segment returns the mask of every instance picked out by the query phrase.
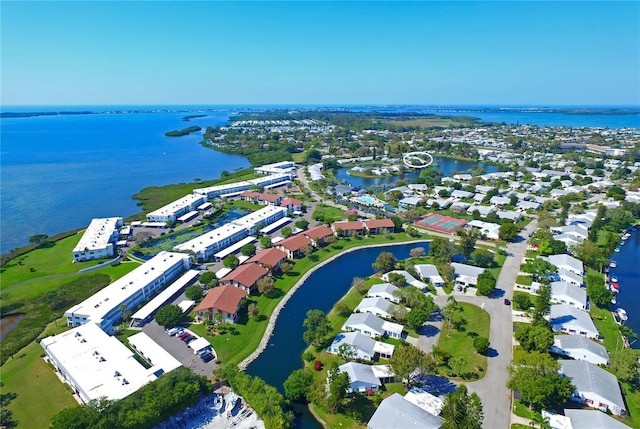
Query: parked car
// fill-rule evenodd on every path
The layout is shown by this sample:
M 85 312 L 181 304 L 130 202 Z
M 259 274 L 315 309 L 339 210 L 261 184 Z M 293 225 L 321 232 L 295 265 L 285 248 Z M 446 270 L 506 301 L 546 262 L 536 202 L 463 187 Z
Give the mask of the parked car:
M 200 357 L 201 356 L 207 353 L 211 353 L 211 351 L 210 347 L 206 347 L 202 349 L 197 351 L 197 353 Z
M 200 356 L 201 360 L 206 363 L 214 359 L 213 355 L 209 352 L 206 353 Z
M 185 332 L 178 336 L 179 339 L 184 341 L 184 339 L 188 336 L 190 336 L 190 334 L 186 332 Z
M 505 298 L 504 300 L 504 304 L 506 305 L 510 305 L 511 303 L 509 299 Z
M 191 335 L 192 334 L 188 334 L 184 337 L 181 337 L 181 340 L 186 343 L 187 343 L 193 339 L 196 338 Z

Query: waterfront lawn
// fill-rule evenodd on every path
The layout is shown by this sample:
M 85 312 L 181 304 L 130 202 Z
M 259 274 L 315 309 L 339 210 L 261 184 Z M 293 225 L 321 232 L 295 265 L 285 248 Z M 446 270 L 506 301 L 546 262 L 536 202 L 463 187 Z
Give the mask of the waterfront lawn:
M 476 353 L 473 344 L 474 337 L 479 336 L 489 338 L 490 316 L 486 311 L 474 305 L 466 303 L 458 303 L 462 309 L 461 316 L 465 322 L 459 331 L 453 328 L 449 331 L 447 323 L 443 323 L 442 331 L 439 337 L 438 346 L 441 350 L 451 353 L 452 358 L 457 357 L 465 358 L 465 362 L 460 371 L 463 375 L 460 377 L 451 377 L 457 380 L 474 381 L 483 378 L 485 374 L 487 366 L 487 357 Z M 451 372 L 451 368 L 441 363 L 437 369 L 440 374 L 448 377 Z
M 37 343 L 33 342 L 26 347 L 13 359 L 8 360 L 1 368 L 3 385 L 2 390 L 3 394 L 14 393 L 18 395 L 7 407 L 13 414 L 13 418 L 20 428 L 44 428 L 50 425 L 52 417 L 65 408 L 78 405 L 68 389 L 67 385 L 62 383 L 55 374 L 53 368 L 40 357 L 45 353 Z
M 270 317 L 278 303 L 289 290 L 299 281 L 302 276 L 312 268 L 326 260 L 348 249 L 377 244 L 387 244 L 425 240 L 425 237 L 408 237 L 404 232 L 387 235 L 381 235 L 370 237 L 344 238 L 333 244 L 317 250 L 308 257 L 290 261 L 293 265 L 292 270 L 286 274 L 275 279 L 275 283 L 278 293 L 271 297 L 259 296 L 251 296 L 250 301 L 255 302 L 261 317 L 250 317 L 246 322 L 234 325 L 232 330 L 222 335 L 209 335 L 206 331 L 206 327 L 201 324 L 193 324 L 190 328 L 196 333 L 208 339 L 214 347 L 222 364 L 237 364 L 256 350 L 266 329 Z
M 607 350 L 611 351 L 620 350 L 623 346 L 623 341 L 618 326 L 615 322 L 614 317 L 610 310 L 597 307 L 593 302 L 590 309 L 591 316 L 600 334 L 603 338 L 603 344 Z
M 0 289 L 3 289 L 16 283 L 49 275 L 74 273 L 81 269 L 96 265 L 101 261 L 94 261 L 77 263 L 73 263 L 72 251 L 82 237 L 82 232 L 54 242 L 48 243 L 23 255 L 16 257 L 0 268 L 0 274 L 2 278 Z

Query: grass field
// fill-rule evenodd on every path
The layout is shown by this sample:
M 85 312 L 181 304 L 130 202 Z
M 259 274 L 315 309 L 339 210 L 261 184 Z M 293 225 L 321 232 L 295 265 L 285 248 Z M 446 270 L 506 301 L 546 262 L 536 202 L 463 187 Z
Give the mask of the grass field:
M 48 427 L 52 417 L 64 408 L 78 405 L 65 385 L 61 383 L 51 367 L 41 358 L 43 351 L 41 347 L 34 342 L 22 350 L 16 358 L 10 360 L 1 368 L 3 385 L 2 390 L 3 394 L 12 393 L 18 394 L 8 407 L 13 414 L 13 418 L 18 424 L 18 428 L 31 429 L 39 429 Z
M 460 330 L 453 329 L 449 330 L 447 323 L 443 324 L 442 331 L 439 337 L 438 346 L 441 350 L 451 353 L 452 357 L 462 357 L 466 360 L 459 372 L 462 373 L 462 377 L 453 377 L 453 379 L 472 381 L 484 377 L 487 366 L 487 357 L 475 352 L 473 345 L 473 339 L 477 336 L 489 338 L 490 316 L 486 311 L 474 305 L 466 303 L 458 303 L 462 309 L 461 316 L 466 321 L 463 325 Z M 438 370 L 442 375 L 449 376 L 451 369 L 447 366 L 439 365 Z
M 516 279 L 516 283 L 525 286 L 531 286 L 533 281 L 533 278 L 530 276 L 518 275 Z
M 315 220 L 321 221 L 325 223 L 331 223 L 337 221 L 342 220 L 346 218 L 344 211 L 335 207 L 322 204 L 318 204 L 315 210 L 312 215 L 312 218 Z

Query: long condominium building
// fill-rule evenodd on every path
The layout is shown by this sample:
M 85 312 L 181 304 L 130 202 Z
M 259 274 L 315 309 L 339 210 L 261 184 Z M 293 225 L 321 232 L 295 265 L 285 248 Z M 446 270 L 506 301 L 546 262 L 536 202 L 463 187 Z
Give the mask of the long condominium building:
M 65 312 L 68 326 L 75 327 L 91 322 L 96 324 L 106 332 L 111 334 L 114 324 L 121 319 L 124 311 L 133 309 L 138 305 L 152 297 L 155 293 L 190 267 L 190 255 L 163 251 L 145 263 L 118 280 L 106 287 L 84 301 L 74 306 Z
M 94 218 L 91 222 L 78 243 L 72 251 L 74 262 L 79 262 L 103 258 L 115 255 L 115 248 L 114 243 L 119 239 L 119 227 L 123 226 L 123 218 L 119 217 L 113 217 L 109 218 Z
M 206 201 L 206 197 L 203 195 L 189 194 L 162 207 L 146 215 L 148 222 L 175 222 L 178 217 L 190 211 L 194 210 L 199 206 Z
M 255 186 L 268 188 L 283 185 L 291 181 L 293 176 L 289 173 L 281 173 L 244 181 L 210 187 L 194 189 L 193 193 L 196 195 L 202 195 L 209 199 L 220 196 L 236 195 Z
M 274 163 L 253 168 L 255 173 L 268 175 L 273 174 L 278 174 L 287 173 L 294 174 L 297 166 L 295 162 L 291 161 L 284 161 L 282 162 Z
M 268 206 L 236 220 L 174 247 L 173 250 L 178 251 L 193 252 L 196 256 L 197 260 L 202 261 L 209 259 L 217 252 L 231 245 L 252 234 L 255 234 L 259 229 L 276 221 L 286 216 L 288 210 L 283 207 Z

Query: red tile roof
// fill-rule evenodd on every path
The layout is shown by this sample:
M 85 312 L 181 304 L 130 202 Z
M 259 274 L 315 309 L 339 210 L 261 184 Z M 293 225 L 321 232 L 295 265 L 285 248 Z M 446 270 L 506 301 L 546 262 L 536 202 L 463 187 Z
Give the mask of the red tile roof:
M 245 191 L 240 194 L 241 197 L 256 198 L 260 196 L 261 195 L 259 192 L 253 191 Z
M 392 220 L 390 219 L 377 219 L 373 220 L 367 220 L 363 222 L 367 228 L 371 229 L 374 228 L 393 228 L 394 224 Z
M 231 282 L 236 282 L 246 287 L 252 287 L 260 278 L 268 273 L 266 269 L 256 264 L 252 263 L 250 264 L 244 264 L 239 266 L 221 279 L 220 282 L 223 283 L 228 281 Z
M 277 246 L 281 246 L 293 252 L 300 250 L 302 247 L 313 244 L 309 238 L 302 234 L 297 234 L 281 241 L 275 244 Z
M 210 309 L 216 309 L 231 314 L 235 313 L 242 298 L 246 297 L 246 292 L 236 286 L 226 285 L 210 289 L 200 304 L 196 307 L 194 311 L 198 311 Z
M 334 234 L 330 227 L 322 226 L 317 226 L 315 227 L 303 232 L 304 235 L 313 239 L 321 239 Z
M 278 263 L 287 258 L 287 254 L 279 249 L 273 247 L 266 249 L 262 250 L 245 262 L 248 263 L 259 263 L 263 265 L 268 265 L 274 268 Z
M 337 222 L 332 224 L 332 228 L 335 229 L 339 228 L 343 230 L 343 231 L 354 230 L 359 230 L 364 229 L 364 227 L 361 221 L 347 221 L 345 222 Z
M 290 206 L 288 205 L 297 206 L 301 206 L 302 204 L 299 200 L 292 198 L 285 198 L 280 204 L 280 206 Z
M 272 202 L 274 203 L 278 201 L 281 197 L 277 195 L 269 194 L 260 194 L 258 198 L 259 200 Z

